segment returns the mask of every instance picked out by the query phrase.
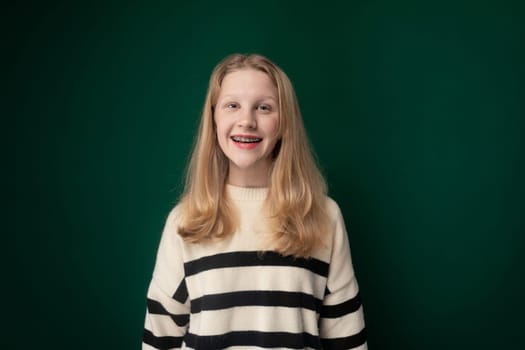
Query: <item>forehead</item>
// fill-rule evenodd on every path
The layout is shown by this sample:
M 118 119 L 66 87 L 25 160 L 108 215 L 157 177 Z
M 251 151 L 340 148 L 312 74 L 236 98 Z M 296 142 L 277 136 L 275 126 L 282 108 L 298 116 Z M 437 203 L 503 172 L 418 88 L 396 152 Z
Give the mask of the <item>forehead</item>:
M 260 94 L 277 97 L 277 89 L 270 77 L 264 72 L 253 69 L 243 69 L 231 72 L 225 75 L 222 81 L 220 89 L 220 96 L 229 95 L 256 95 Z

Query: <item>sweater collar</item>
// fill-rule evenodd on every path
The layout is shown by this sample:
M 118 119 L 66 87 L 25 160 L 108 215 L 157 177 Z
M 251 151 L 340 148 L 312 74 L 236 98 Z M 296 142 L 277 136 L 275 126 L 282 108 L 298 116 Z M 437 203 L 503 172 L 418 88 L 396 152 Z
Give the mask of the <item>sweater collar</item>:
M 226 184 L 226 190 L 229 196 L 234 200 L 247 200 L 258 201 L 265 200 L 268 192 L 268 188 L 264 187 L 242 187 Z

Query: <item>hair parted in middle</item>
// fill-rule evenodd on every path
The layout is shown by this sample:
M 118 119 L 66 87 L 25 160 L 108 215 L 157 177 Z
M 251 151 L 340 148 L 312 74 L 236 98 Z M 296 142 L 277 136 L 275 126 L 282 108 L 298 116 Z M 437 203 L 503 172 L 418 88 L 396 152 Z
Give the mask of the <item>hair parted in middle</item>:
M 265 72 L 277 88 L 278 96 L 279 121 L 278 132 L 280 138 L 272 153 L 273 160 L 265 209 L 272 232 L 272 248 L 283 255 L 290 255 L 307 258 L 322 241 L 323 232 L 329 231 L 327 214 L 325 208 L 327 190 L 325 181 L 317 165 L 308 140 L 296 96 L 292 84 L 286 74 L 266 57 L 256 54 L 247 55 L 239 54 L 232 54 L 220 62 L 212 72 L 198 131 L 187 171 L 185 187 L 180 202 L 181 222 L 178 229 L 179 234 L 189 242 L 196 243 L 211 239 L 219 239 L 227 237 L 236 231 L 238 223 L 237 216 L 225 190 L 228 175 L 229 161 L 222 151 L 218 143 L 214 118 L 214 111 L 224 77 L 230 72 L 249 69 Z

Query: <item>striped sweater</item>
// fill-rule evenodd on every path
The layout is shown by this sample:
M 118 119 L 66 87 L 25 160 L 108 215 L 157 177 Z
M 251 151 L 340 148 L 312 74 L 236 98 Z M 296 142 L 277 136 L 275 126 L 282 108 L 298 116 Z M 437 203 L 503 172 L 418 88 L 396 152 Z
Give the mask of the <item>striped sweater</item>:
M 351 261 L 348 239 L 340 209 L 334 201 L 327 198 L 327 208 L 333 224 L 325 246 L 317 248 L 312 257 L 307 259 L 280 255 L 264 245 L 268 231 L 261 210 L 268 189 L 235 187 L 228 185 L 227 190 L 238 211 L 239 225 L 237 232 L 229 238 L 221 241 L 203 244 L 186 243 L 177 233 L 178 221 L 177 207 L 170 213 L 163 232 L 147 297 L 147 307 L 142 349 L 259 349 L 263 348 L 282 349 L 367 349 L 363 313 L 358 288 Z

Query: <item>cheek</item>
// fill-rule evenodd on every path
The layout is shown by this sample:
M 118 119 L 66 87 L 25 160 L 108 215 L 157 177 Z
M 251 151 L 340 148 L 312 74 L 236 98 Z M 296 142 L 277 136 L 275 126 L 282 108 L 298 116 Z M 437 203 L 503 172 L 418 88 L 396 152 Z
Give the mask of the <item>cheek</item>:
M 218 117 L 214 118 L 215 129 L 216 134 L 219 139 L 224 136 L 225 128 L 224 122 L 222 118 L 216 118 Z
M 218 144 L 220 148 L 223 152 L 225 152 L 228 145 L 229 137 L 229 127 L 225 120 L 221 118 L 214 118 L 215 124 L 215 136 Z
M 268 134 L 268 135 L 272 135 L 274 137 L 278 137 L 279 124 L 279 120 L 277 119 L 270 121 L 269 122 L 266 129 Z

